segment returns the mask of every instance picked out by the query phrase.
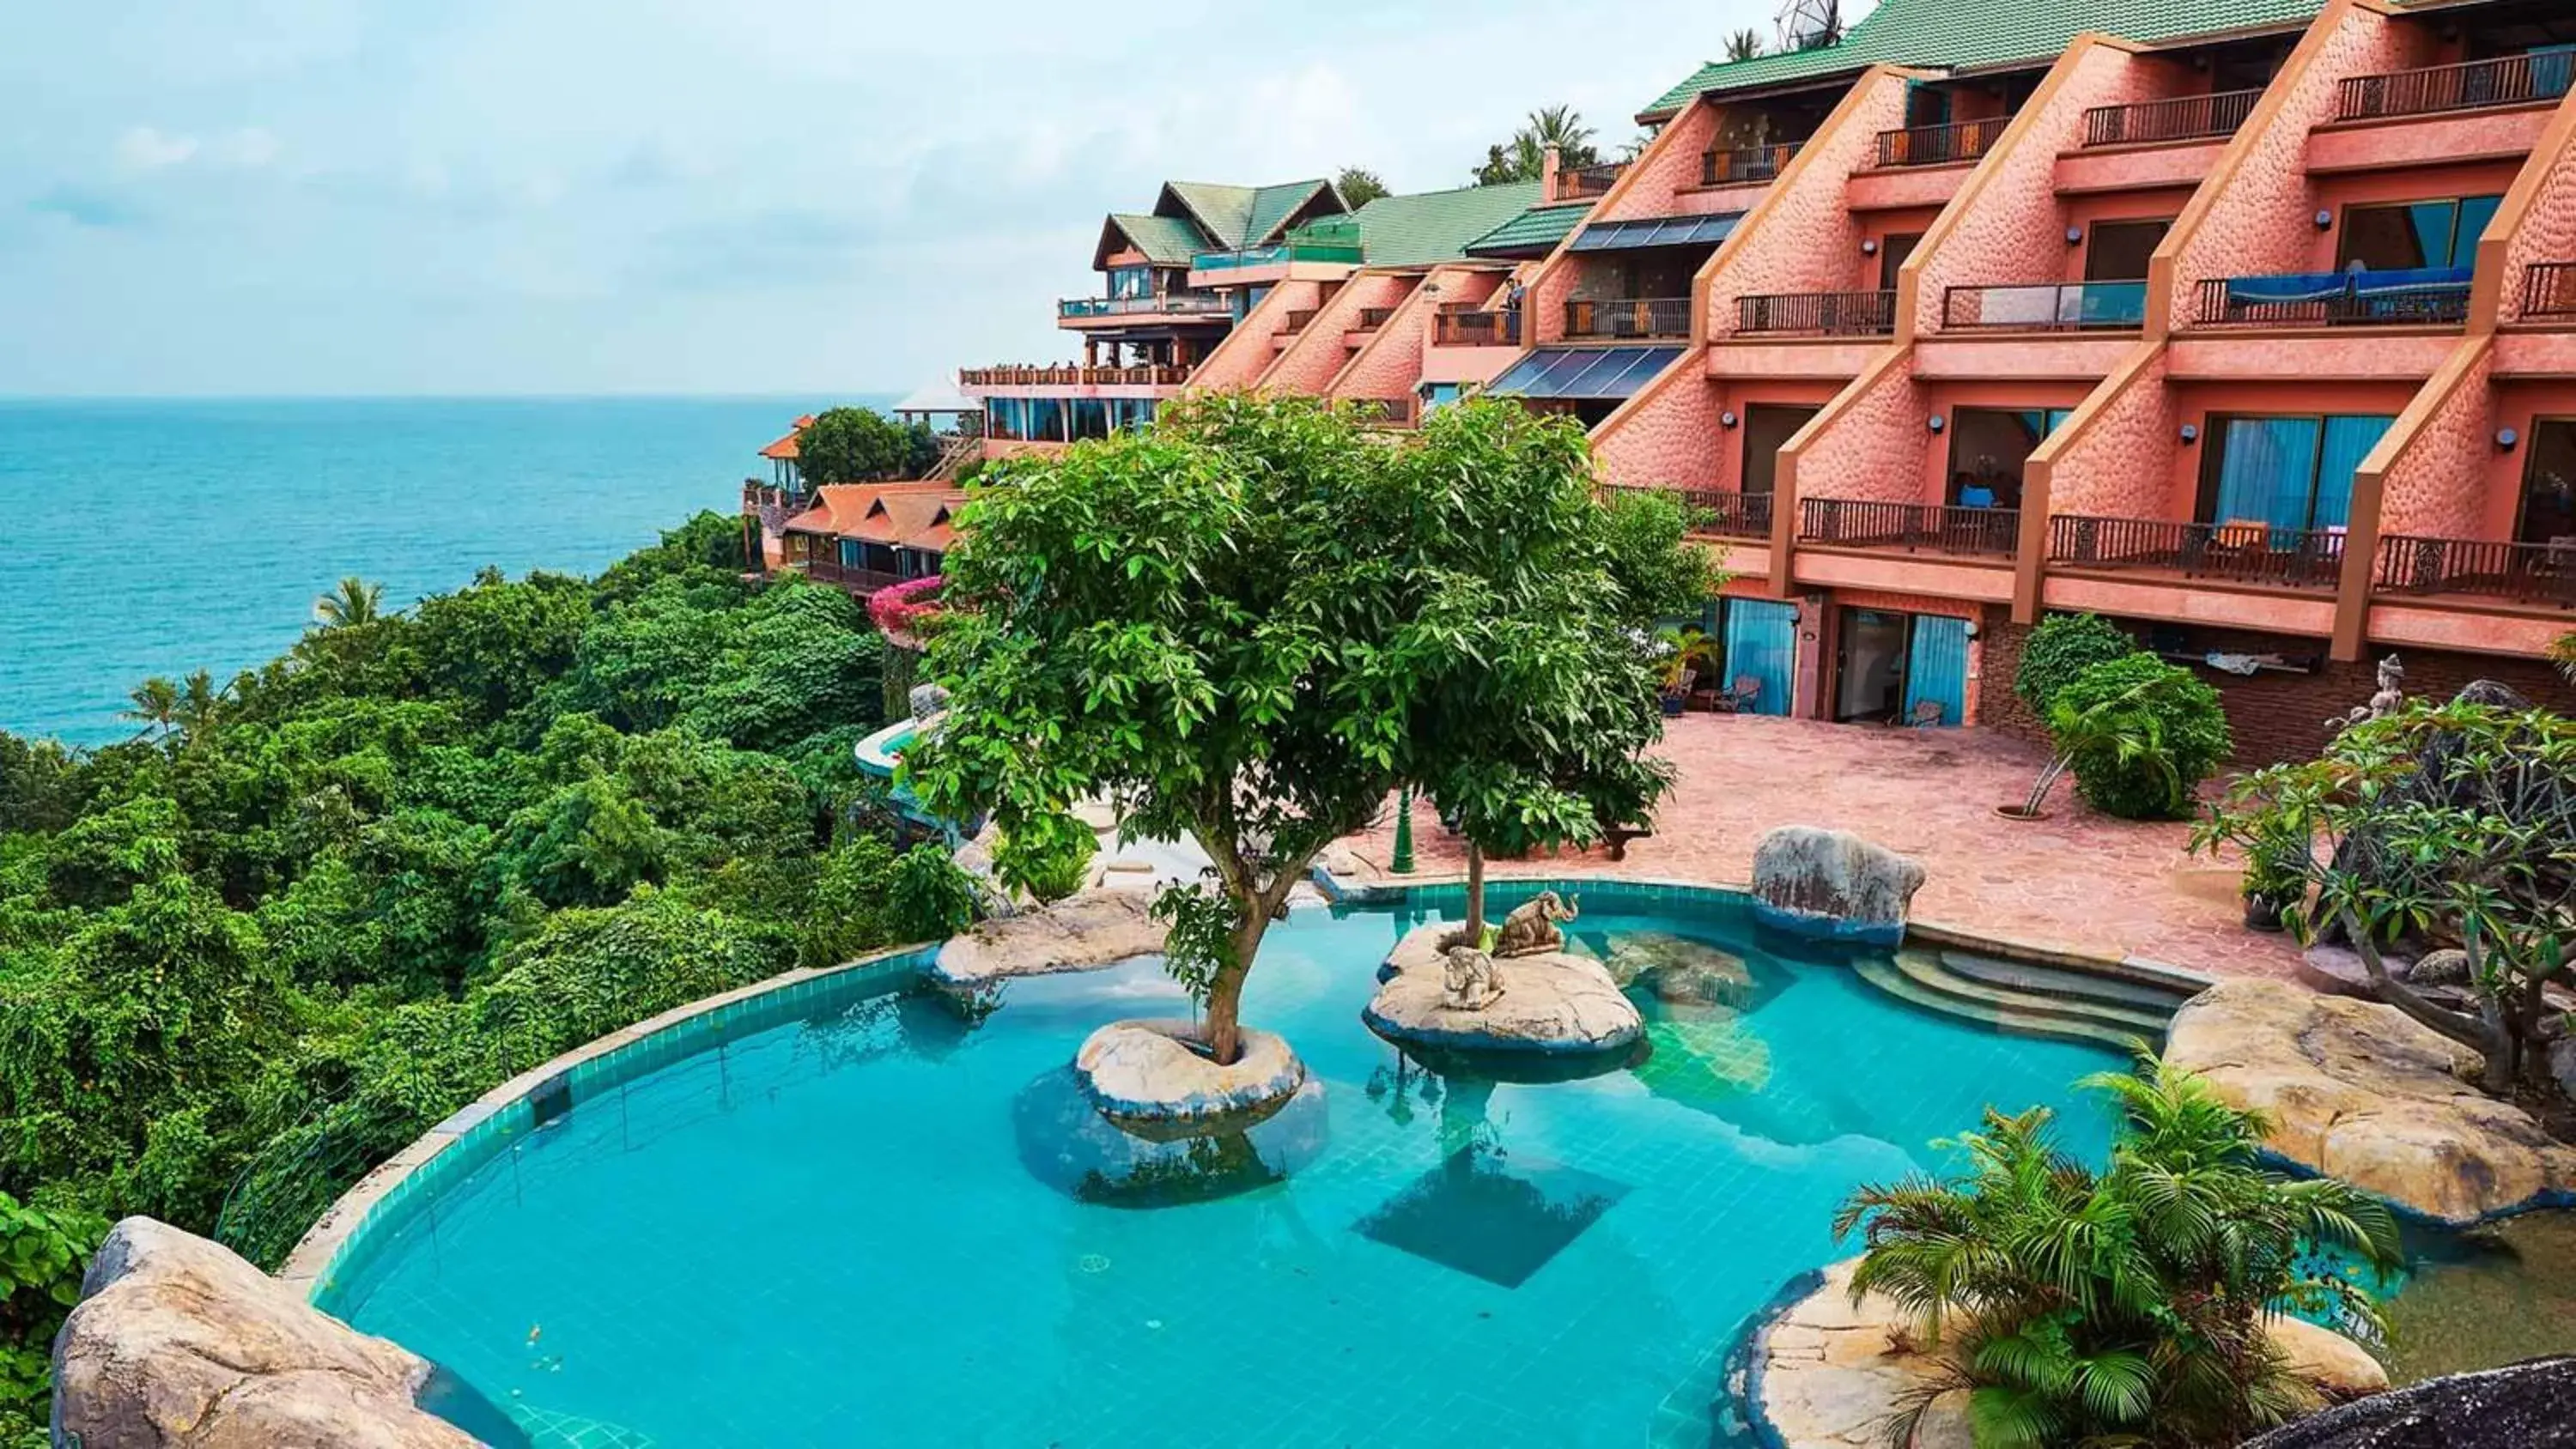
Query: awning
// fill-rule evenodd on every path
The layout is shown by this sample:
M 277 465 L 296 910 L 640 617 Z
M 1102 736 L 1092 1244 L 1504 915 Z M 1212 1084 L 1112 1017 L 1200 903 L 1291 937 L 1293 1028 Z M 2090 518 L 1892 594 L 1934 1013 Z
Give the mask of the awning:
M 1569 250 L 1581 252 L 1687 245 L 1716 245 L 1730 235 L 1743 214 L 1682 216 L 1598 223 L 1585 228 L 1573 241 Z
M 1623 399 L 1634 395 L 1685 353 L 1685 347 L 1541 348 L 1516 363 L 1488 389 L 1491 395 L 1536 398 Z

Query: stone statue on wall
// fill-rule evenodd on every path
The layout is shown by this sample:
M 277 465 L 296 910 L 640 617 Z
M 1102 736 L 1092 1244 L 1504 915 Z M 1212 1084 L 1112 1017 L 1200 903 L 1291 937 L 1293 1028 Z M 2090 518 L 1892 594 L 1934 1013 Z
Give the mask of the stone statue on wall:
M 1444 953 L 1442 1006 L 1456 1010 L 1481 1011 L 1501 996 L 1502 988 L 1496 977 L 1493 958 L 1473 945 L 1450 946 Z
M 2404 704 L 2403 686 L 2405 671 L 2397 655 L 2391 654 L 2381 659 L 2376 670 L 2377 689 L 2367 704 L 2355 707 L 2340 719 L 2330 719 L 2325 722 L 2329 728 L 2339 731 L 2370 720 L 2386 718 L 2396 713 Z
M 1508 913 L 1501 925 L 1493 954 L 1498 957 L 1522 956 L 1562 950 L 1565 944 L 1563 935 L 1556 923 L 1576 919 L 1579 908 L 1550 890 Z

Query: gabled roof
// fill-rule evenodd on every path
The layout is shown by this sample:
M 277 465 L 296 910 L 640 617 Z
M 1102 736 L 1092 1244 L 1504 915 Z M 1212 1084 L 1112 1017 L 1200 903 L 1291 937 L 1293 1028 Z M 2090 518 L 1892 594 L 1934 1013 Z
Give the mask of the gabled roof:
M 796 419 L 788 434 L 760 450 L 759 456 L 775 460 L 793 461 L 799 456 L 798 439 L 804 429 L 815 421 L 814 415 L 803 415 Z
M 1647 107 L 1640 119 L 1666 117 L 1703 94 L 1774 86 L 1853 73 L 1879 62 L 1938 69 L 1969 70 L 2052 61 L 2079 33 L 2097 31 L 2144 43 L 2304 24 L 2323 7 L 2320 0 L 2009 0 L 1884 0 L 1836 45 L 1708 64 Z
M 893 482 L 825 486 L 817 489 L 814 506 L 783 523 L 781 532 L 797 532 L 944 552 L 954 538 L 953 511 L 967 500 L 967 492 L 952 485 L 933 481 L 901 481 Z
M 1325 211 L 1345 211 L 1329 180 L 1317 179 L 1258 187 L 1247 187 L 1195 182 L 1166 182 L 1154 210 L 1160 216 L 1187 215 L 1213 240 L 1216 249 L 1236 250 L 1268 244 L 1320 194 L 1333 202 Z
M 1095 255 L 1094 270 L 1104 269 L 1111 254 L 1130 249 L 1140 252 L 1154 265 L 1186 267 L 1197 253 L 1213 245 L 1196 224 L 1187 218 L 1142 214 L 1113 214 L 1107 218 Z
M 1524 182 L 1377 198 L 1356 212 L 1365 264 L 1392 267 L 1425 266 L 1465 258 L 1469 244 L 1525 213 L 1540 196 L 1539 182 Z
M 1497 258 L 1523 258 L 1547 256 L 1590 211 L 1589 201 L 1569 204 L 1531 207 L 1468 243 L 1462 250 L 1470 256 Z

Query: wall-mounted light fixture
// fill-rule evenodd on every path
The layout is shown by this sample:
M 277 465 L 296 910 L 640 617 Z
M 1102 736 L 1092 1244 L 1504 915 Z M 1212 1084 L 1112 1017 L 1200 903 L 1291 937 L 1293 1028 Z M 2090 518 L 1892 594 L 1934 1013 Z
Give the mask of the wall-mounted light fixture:
M 2179 433 L 2180 439 L 2184 445 L 2190 445 L 2196 442 L 2199 436 L 2199 428 L 2194 424 L 2186 423 L 2181 426 Z
M 1875 256 L 1879 250 L 1879 242 L 1874 238 L 1865 238 L 1861 245 L 1861 249 L 1865 255 Z
M 2066 228 L 2065 235 L 2066 242 L 2070 246 L 2076 246 L 2082 243 L 2084 236 L 2084 231 L 2080 226 L 2070 225 Z
M 2315 214 L 2313 219 L 2316 229 L 2321 232 L 2331 231 L 2333 224 L 2333 212 L 2329 209 L 2320 208 Z
M 1721 412 L 1720 422 L 1723 428 L 1732 429 L 1738 425 L 1738 415 L 1731 410 Z
M 1934 414 L 1929 417 L 1927 426 L 1930 432 L 1937 434 L 1943 432 L 1946 426 L 1946 420 L 1942 415 Z
M 1971 640 L 1981 637 L 1982 631 L 1981 624 L 1975 620 L 1968 620 L 1965 625 L 1965 636 Z
M 2500 450 L 2510 452 L 2518 446 L 2519 436 L 2515 429 L 2508 427 L 2499 430 L 2495 437 L 2496 444 Z

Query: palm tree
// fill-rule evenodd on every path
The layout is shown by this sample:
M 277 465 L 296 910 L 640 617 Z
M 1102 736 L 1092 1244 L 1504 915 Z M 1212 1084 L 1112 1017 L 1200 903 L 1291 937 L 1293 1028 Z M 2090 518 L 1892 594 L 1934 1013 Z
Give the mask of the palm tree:
M 130 694 L 131 708 L 121 712 L 120 717 L 144 723 L 148 729 L 157 728 L 165 737 L 171 730 L 181 710 L 179 689 L 168 678 L 153 675 L 134 688 Z
M 227 691 L 214 687 L 208 670 L 200 669 L 188 675 L 176 704 L 174 715 L 177 728 L 189 740 L 194 741 L 213 725 L 219 713 Z
M 342 579 L 333 592 L 319 597 L 315 602 L 314 616 L 326 628 L 355 627 L 375 622 L 381 615 L 382 586 L 353 575 Z
M 2037 818 L 2056 785 L 2077 761 L 2088 756 L 2112 760 L 2122 767 L 2142 765 L 2166 784 L 2170 798 L 2178 798 L 2187 790 L 2171 750 L 2166 747 L 2162 712 L 2150 706 L 2168 681 L 2160 676 L 2081 710 L 2062 700 L 2052 704 L 2047 725 L 2058 752 L 2038 778 L 2022 809 L 2022 818 Z
M 1524 137 L 1529 149 L 1542 153 L 1551 145 L 1559 151 L 1561 164 L 1568 166 L 1586 166 L 1596 164 L 1599 156 L 1591 143 L 1595 133 L 1570 106 L 1559 105 L 1532 111 L 1523 129 L 1515 138 L 1515 149 L 1521 149 Z
M 1756 58 L 1763 54 L 1765 47 L 1761 36 L 1753 29 L 1742 29 L 1731 34 L 1725 41 L 1724 55 L 1727 62 L 1740 62 Z
M 2113 1098 L 2122 1124 L 2108 1169 L 2099 1173 L 2060 1152 L 2050 1139 L 2050 1112 L 1987 1113 L 1984 1129 L 1957 1140 L 1969 1163 L 1963 1180 L 1920 1175 L 1892 1185 L 1862 1187 L 1838 1214 L 1836 1235 L 1860 1228 L 1867 1248 L 1851 1283 L 1855 1297 L 1879 1292 L 1926 1323 L 1950 1368 L 1890 1431 L 1892 1443 L 1906 1443 L 1936 1393 L 1966 1387 L 1977 1444 L 2002 1449 L 2077 1443 L 2171 1446 L 2234 1443 L 2311 1406 L 2311 1393 L 2294 1378 L 2267 1328 L 2274 1316 L 2292 1312 L 2373 1337 L 2385 1331 L 2372 1297 L 2338 1270 L 2319 1267 L 2318 1247 L 2342 1250 L 2379 1273 L 2402 1261 L 2392 1217 L 2374 1198 L 2334 1179 L 2284 1180 L 2257 1166 L 2267 1122 L 2220 1100 L 2199 1078 L 2142 1054 L 2139 1073 L 2098 1073 L 2080 1085 Z

